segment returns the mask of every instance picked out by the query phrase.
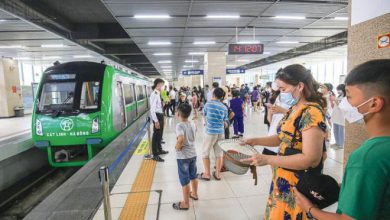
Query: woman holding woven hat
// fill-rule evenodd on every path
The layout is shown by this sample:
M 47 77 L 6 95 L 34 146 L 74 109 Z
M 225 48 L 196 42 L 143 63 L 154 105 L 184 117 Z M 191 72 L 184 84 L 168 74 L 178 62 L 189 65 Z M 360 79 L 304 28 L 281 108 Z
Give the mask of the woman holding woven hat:
M 279 146 L 280 148 L 278 155 L 271 155 L 257 154 L 244 161 L 249 161 L 254 165 L 262 166 L 267 165 L 271 165 L 274 170 L 270 190 L 270 195 L 267 203 L 266 210 L 265 219 L 283 219 L 304 220 L 309 218 L 300 207 L 296 205 L 293 188 L 298 183 L 300 175 L 297 171 L 299 171 L 311 169 L 318 173 L 322 173 L 322 159 L 324 148 L 325 133 L 326 129 L 324 112 L 323 108 L 326 107 L 326 101 L 318 91 L 319 85 L 314 79 L 310 71 L 301 65 L 295 64 L 279 70 L 276 74 L 276 82 L 282 94 L 288 97 L 288 103 L 292 106 L 278 125 L 278 134 L 271 136 L 258 138 L 246 139 L 243 144 L 269 146 Z

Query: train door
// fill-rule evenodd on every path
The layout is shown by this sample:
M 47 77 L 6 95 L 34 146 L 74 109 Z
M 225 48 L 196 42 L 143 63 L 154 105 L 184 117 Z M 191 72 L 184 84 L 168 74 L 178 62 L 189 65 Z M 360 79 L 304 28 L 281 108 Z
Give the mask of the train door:
M 150 95 L 147 89 L 147 87 L 145 84 L 144 89 L 144 93 L 146 97 L 146 106 L 148 110 L 149 108 L 149 97 Z
M 138 100 L 135 88 L 135 84 L 130 84 L 132 85 L 132 89 L 134 96 L 135 103 L 135 107 L 136 117 L 138 117 L 138 111 L 139 113 L 138 106 L 137 102 Z
M 127 125 L 127 119 L 125 105 L 124 93 L 123 86 L 122 82 L 117 81 L 117 85 L 116 83 L 117 88 L 116 88 L 118 92 L 119 104 L 119 109 L 120 115 L 119 113 L 121 120 L 121 128 L 124 129 Z

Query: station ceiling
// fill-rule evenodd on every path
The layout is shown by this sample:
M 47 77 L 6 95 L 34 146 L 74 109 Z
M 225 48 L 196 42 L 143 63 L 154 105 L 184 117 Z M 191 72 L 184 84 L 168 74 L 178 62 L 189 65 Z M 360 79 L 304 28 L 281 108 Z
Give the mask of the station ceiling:
M 259 55 L 227 56 L 227 67 L 242 66 L 264 58 L 290 50 L 346 31 L 348 24 L 348 0 L 271 0 L 253 1 L 185 0 L 72 0 L 62 1 L 40 0 L 4 0 L 8 4 L 0 3 L 0 7 L 56 34 L 56 39 L 53 35 L 31 25 L 17 24 L 21 27 L 8 27 L 4 30 L 10 32 L 1 32 L 0 39 L 9 34 L 8 38 L 14 38 L 19 35 L 26 35 L 43 40 L 35 45 L 52 41 L 61 43 L 62 37 L 70 40 L 71 44 L 69 50 L 80 45 L 112 59 L 127 66 L 134 68 L 146 75 L 169 74 L 175 75 L 185 68 L 203 68 L 203 55 L 190 55 L 190 53 L 215 52 L 226 52 L 228 44 L 244 41 L 258 41 L 264 44 L 265 54 Z M 27 43 L 32 43 L 28 38 L 20 37 Z M 194 42 L 206 42 L 214 44 L 194 44 Z M 31 13 L 31 10 L 39 12 L 42 16 Z M 0 24 L 0 30 L 3 31 L 4 24 Z M 157 42 L 167 45 L 152 45 Z M 19 7 L 9 7 L 15 5 Z

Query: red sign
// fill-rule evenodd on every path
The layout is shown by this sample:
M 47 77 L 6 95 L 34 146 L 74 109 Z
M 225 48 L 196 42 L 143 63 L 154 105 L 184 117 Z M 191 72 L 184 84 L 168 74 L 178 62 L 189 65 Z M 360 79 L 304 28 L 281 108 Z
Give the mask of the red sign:
M 378 36 L 377 41 L 377 47 L 379 48 L 383 48 L 390 47 L 390 33 L 387 34 Z
M 263 54 L 263 44 L 229 44 L 229 48 L 228 53 L 231 54 Z

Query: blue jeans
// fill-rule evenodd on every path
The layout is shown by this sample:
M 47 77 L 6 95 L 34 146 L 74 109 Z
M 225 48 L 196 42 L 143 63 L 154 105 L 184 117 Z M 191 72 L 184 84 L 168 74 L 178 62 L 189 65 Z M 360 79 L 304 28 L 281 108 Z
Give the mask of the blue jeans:
M 196 155 L 195 157 L 187 159 L 177 159 L 178 168 L 178 172 L 181 185 L 184 186 L 190 183 L 190 181 L 196 179 L 197 177 L 197 172 L 196 159 Z
M 345 146 L 344 145 L 344 126 L 337 124 L 334 123 L 333 125 L 333 129 L 335 138 L 336 144 L 337 145 L 341 147 Z

